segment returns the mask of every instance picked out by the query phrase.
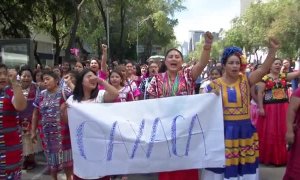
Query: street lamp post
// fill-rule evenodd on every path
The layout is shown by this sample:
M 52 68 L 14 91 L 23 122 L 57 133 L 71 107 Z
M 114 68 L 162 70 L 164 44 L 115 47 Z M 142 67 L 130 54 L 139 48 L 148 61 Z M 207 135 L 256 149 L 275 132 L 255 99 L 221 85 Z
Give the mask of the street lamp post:
M 140 21 L 137 21 L 136 28 L 137 34 L 136 49 L 137 59 L 137 63 L 139 60 L 139 47 L 138 49 L 139 43 L 139 26 L 143 24 L 143 23 L 148 20 L 153 16 L 151 15 L 150 15 L 144 19 Z

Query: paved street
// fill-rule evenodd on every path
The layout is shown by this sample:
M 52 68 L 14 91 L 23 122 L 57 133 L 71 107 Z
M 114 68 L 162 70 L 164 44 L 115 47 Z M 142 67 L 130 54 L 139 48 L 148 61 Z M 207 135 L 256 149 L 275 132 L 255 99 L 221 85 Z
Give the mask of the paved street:
M 40 154 L 36 157 L 38 161 L 38 165 L 35 169 L 28 171 L 24 170 L 22 173 L 22 179 L 25 180 L 51 180 L 51 176 L 44 174 L 47 172 L 45 159 L 43 158 L 42 154 Z M 285 167 L 271 167 L 261 166 L 260 169 L 260 180 L 282 180 L 283 175 L 285 171 Z M 131 175 L 129 176 L 129 180 L 154 180 L 158 179 L 156 174 L 152 175 Z M 65 180 L 65 178 L 63 174 L 59 174 L 59 180 Z

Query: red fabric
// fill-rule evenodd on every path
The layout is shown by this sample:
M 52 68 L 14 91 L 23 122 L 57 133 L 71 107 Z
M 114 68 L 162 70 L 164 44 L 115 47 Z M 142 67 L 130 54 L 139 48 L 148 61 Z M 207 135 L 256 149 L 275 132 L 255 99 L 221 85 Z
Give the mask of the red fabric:
M 21 136 L 19 131 L 20 127 L 19 125 L 19 121 L 17 117 L 16 111 L 12 103 L 13 92 L 11 88 L 10 90 L 8 87 L 4 89 L 4 94 L 0 99 L 2 106 L 1 104 L 2 109 L 0 109 L 0 113 L 2 117 L 0 119 L 0 149 L 1 153 L 0 162 L 0 166 L 8 167 L 13 166 L 14 166 L 14 168 L 0 169 L 0 177 L 2 178 L 11 173 L 17 173 L 20 171 L 21 167 L 22 155 Z M 16 128 L 16 130 L 12 131 L 8 129 L 10 129 L 11 128 Z M 4 132 L 7 130 L 10 132 Z M 13 149 L 11 148 L 14 147 Z
M 288 162 L 286 169 L 286 172 L 284 176 L 283 180 L 295 180 L 299 179 L 300 175 L 300 130 L 299 127 L 295 133 L 295 139 L 294 143 L 291 148 L 290 154 Z M 298 112 L 300 110 L 299 108 Z
M 101 70 L 99 70 L 98 73 L 98 77 L 104 80 L 108 79 L 107 78 L 107 73 Z M 105 87 L 102 85 L 98 85 L 98 89 L 101 90 L 105 90 Z
M 264 107 L 266 117 L 259 117 L 257 124 L 257 130 L 259 138 L 259 152 L 260 158 L 259 156 L 260 163 L 265 164 L 281 165 L 285 165 L 287 161 L 287 151 L 285 139 L 286 129 L 286 116 L 288 105 L 288 103 L 276 103 L 272 104 L 265 104 Z
M 284 176 L 283 180 L 294 180 L 299 179 L 300 175 L 300 108 L 298 108 L 295 119 L 296 124 L 295 133 L 295 138 L 294 143 L 291 148 L 290 155 L 289 157 L 285 175 Z M 293 94 L 292 96 L 296 96 L 296 97 L 300 98 L 300 88 L 298 88 Z
M 163 172 L 159 173 L 159 180 L 200 180 L 198 173 L 198 169 L 192 169 L 190 170 L 183 170 L 168 172 Z

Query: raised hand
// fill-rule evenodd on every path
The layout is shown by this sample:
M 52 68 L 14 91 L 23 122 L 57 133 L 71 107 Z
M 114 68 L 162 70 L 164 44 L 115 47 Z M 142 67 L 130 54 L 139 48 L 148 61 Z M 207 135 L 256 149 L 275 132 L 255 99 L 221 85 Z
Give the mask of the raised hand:
M 17 71 L 14 69 L 9 69 L 8 72 L 8 78 L 10 83 L 13 83 L 17 81 Z
M 211 32 L 207 31 L 204 36 L 205 40 L 205 45 L 211 45 L 213 42 L 213 34 L 212 36 Z
M 107 46 L 108 45 L 102 44 L 101 48 L 102 46 L 102 52 L 107 52 Z
M 278 49 L 280 48 L 280 42 L 275 38 L 274 37 L 270 37 L 269 40 L 269 48 Z

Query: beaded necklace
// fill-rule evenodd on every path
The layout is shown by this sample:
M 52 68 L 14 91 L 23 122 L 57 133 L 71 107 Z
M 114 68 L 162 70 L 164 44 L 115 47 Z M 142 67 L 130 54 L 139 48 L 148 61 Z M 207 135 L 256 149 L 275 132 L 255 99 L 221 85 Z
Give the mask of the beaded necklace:
M 176 96 L 176 95 L 178 91 L 179 83 L 179 79 L 178 74 L 177 74 L 175 79 L 173 85 L 171 85 L 172 83 L 170 77 L 167 73 L 167 71 L 165 74 L 163 86 L 163 96 L 165 97 L 172 96 Z

